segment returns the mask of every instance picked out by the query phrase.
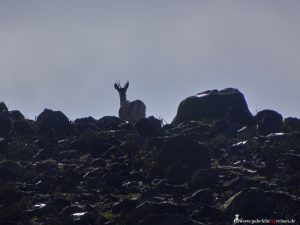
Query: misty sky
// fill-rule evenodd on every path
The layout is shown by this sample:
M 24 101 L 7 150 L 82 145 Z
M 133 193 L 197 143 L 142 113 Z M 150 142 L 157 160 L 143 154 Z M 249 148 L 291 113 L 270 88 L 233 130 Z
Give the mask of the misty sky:
M 286 1 L 282 0 L 214 1 L 189 0 L 181 1 L 174 0 L 98 1 L 87 0 L 78 1 L 2 0 L 0 6 L 0 101 L 4 101 L 11 110 L 18 109 L 27 117 L 33 118 L 46 108 L 61 110 L 71 119 L 90 116 L 97 118 L 107 115 L 116 115 L 119 107 L 119 98 L 113 86 L 115 81 L 119 80 L 123 83 L 128 79 L 130 83 L 127 96 L 129 100 L 142 99 L 147 106 L 147 114 L 162 118 L 169 122 L 173 119 L 180 101 L 186 97 L 210 89 L 219 89 L 234 86 L 243 92 L 253 114 L 265 108 L 273 109 L 287 116 L 300 117 L 299 91 L 300 79 L 300 1 L 294 0 Z

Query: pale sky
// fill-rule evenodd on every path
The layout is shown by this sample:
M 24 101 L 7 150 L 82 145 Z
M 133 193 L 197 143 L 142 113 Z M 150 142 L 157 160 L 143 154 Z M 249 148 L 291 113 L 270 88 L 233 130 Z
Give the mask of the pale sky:
M 180 101 L 187 97 L 209 89 L 220 89 L 233 86 L 243 92 L 253 114 L 262 109 L 273 109 L 287 116 L 300 117 L 299 91 L 300 81 L 300 1 L 294 0 L 247 0 L 243 1 L 159 0 L 114 1 L 70 0 L 45 1 L 37 0 L 2 0 L 0 6 L 0 101 L 4 101 L 11 110 L 18 109 L 29 118 L 33 118 L 46 108 L 63 111 L 70 119 L 89 116 L 97 118 L 107 115 L 117 115 L 119 104 L 119 96 L 113 87 L 114 81 L 119 80 L 123 83 L 128 79 L 130 83 L 127 96 L 129 100 L 142 99 L 147 107 L 147 114 L 162 118 L 169 122 L 173 119 Z

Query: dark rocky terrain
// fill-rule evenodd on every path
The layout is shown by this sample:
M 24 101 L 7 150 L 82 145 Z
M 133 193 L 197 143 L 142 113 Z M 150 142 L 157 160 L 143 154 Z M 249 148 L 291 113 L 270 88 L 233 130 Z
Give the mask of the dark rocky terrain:
M 196 97 L 203 103 L 194 103 L 195 99 L 185 101 L 178 112 L 175 122 L 163 125 L 161 121 L 153 117 L 144 118 L 134 125 L 129 124 L 116 117 L 107 116 L 98 120 L 91 117 L 81 118 L 71 122 L 61 111 L 44 110 L 35 121 L 25 119 L 20 111 L 9 111 L 4 103 L 0 105 L 0 225 L 28 224 L 33 225 L 103 225 L 169 225 L 232 224 L 236 213 L 240 219 L 295 219 L 295 224 L 300 221 L 300 120 L 296 118 L 284 118 L 278 113 L 271 110 L 263 110 L 253 117 L 249 112 L 243 98 L 229 98 L 225 105 L 222 96 L 213 96 L 203 100 L 207 95 L 242 94 L 233 89 L 228 90 L 207 92 Z M 184 108 L 193 111 L 191 116 L 203 115 L 196 118 L 189 118 L 190 114 Z M 197 104 L 197 113 L 187 104 Z M 204 107 L 206 112 L 200 112 Z M 272 220 L 268 223 L 276 223 Z

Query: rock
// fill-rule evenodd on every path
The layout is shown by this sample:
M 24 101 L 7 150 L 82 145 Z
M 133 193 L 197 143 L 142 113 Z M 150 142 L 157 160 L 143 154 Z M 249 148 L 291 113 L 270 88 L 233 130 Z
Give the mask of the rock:
M 275 133 L 281 131 L 281 129 L 283 125 L 283 119 L 282 115 L 275 111 L 271 110 L 263 110 L 259 112 L 258 112 L 256 116 L 254 118 L 255 121 L 258 126 L 259 130 L 259 134 L 263 135 L 267 135 L 271 133 Z
M 44 214 L 52 215 L 60 212 L 66 207 L 70 205 L 70 201 L 64 198 L 58 197 L 56 198 L 55 198 L 46 202 L 44 207 L 42 209 Z
M 128 151 L 128 148 L 120 145 L 114 145 L 110 147 L 100 154 L 100 155 L 103 159 L 120 158 L 126 154 L 130 159 L 132 153 Z M 136 150 L 133 148 L 129 150 Z
M 64 175 L 70 179 L 75 182 L 79 182 L 82 178 L 82 176 L 77 172 L 71 168 L 67 170 Z
M 23 198 L 24 197 L 24 193 L 16 189 L 16 187 L 13 187 L 9 185 L 4 185 L 0 187 L 0 206 L 7 205 L 12 205 L 12 204 L 20 202 Z
M 44 160 L 52 158 L 53 154 L 55 151 L 55 149 L 51 148 L 48 147 L 48 148 L 43 149 L 39 150 L 39 151 L 35 156 L 34 154 L 33 161 L 37 161 Z
M 20 178 L 21 176 L 22 175 L 20 166 L 15 162 L 13 161 L 3 161 L 1 162 L 0 163 L 0 179 L 6 180 L 7 181 L 12 180 L 16 180 Z
M 9 118 L 4 114 L 0 114 L 0 135 L 3 136 L 7 136 L 11 131 L 13 124 L 12 120 Z
M 37 122 L 38 132 L 41 134 L 46 134 L 52 129 L 54 129 L 57 134 L 64 135 L 69 135 L 72 131 L 72 127 L 68 118 L 60 111 L 54 111 L 49 109 L 45 109 L 37 118 L 36 124 Z
M 8 109 L 5 103 L 4 102 L 0 102 L 0 113 L 5 112 L 9 111 L 8 110 Z
M 215 224 L 227 224 L 225 223 L 219 223 L 221 220 L 219 218 L 222 214 L 220 210 L 212 206 L 208 205 L 204 205 L 200 207 L 197 206 L 197 210 L 193 211 L 193 212 L 190 216 L 190 218 L 195 220 L 198 221 L 207 221 L 207 224 L 211 224 L 211 221 L 217 221 L 219 222 Z M 229 221 L 231 222 L 230 218 Z M 232 223 L 227 223 L 230 224 Z M 201 205 L 201 202 L 200 203 Z
M 55 192 L 63 192 L 65 193 L 76 192 L 77 188 L 77 186 L 75 182 L 71 179 L 67 177 L 57 176 L 59 177 L 56 177 L 52 185 L 51 190 Z
M 3 155 L 8 153 L 8 144 L 9 140 L 5 138 L 1 138 L 0 136 L 0 155 Z
M 171 124 L 161 127 L 160 121 L 153 117 L 145 118 L 133 125 L 114 117 L 103 117 L 99 121 L 91 117 L 81 118 L 70 123 L 66 117 L 59 113 L 58 123 L 54 118 L 57 114 L 50 110 L 39 116 L 38 122 L 25 119 L 19 111 L 0 110 L 0 225 L 14 223 L 33 225 L 46 224 L 78 225 L 83 224 L 139 225 L 216 224 L 232 224 L 236 214 L 243 219 L 268 218 L 299 220 L 299 190 L 300 120 L 295 118 L 285 120 L 281 131 L 259 136 L 259 129 L 252 124 L 246 124 L 241 128 L 238 121 L 242 110 L 232 107 L 220 116 L 196 121 L 186 121 L 179 124 Z M 71 130 L 68 136 L 64 125 L 60 128 L 61 118 Z M 42 125 L 47 124 L 46 129 L 41 133 Z M 218 92 L 211 95 L 226 95 Z
M 122 125 L 126 124 L 126 122 L 117 117 L 113 116 L 105 116 L 98 120 L 97 124 L 101 129 L 108 130 L 114 130 L 119 129 Z
M 185 206 L 177 204 L 166 202 L 159 203 L 149 202 L 145 202 L 140 205 L 133 211 L 131 216 L 130 219 L 131 224 L 136 224 L 140 221 L 147 217 L 148 215 L 155 214 L 180 214 L 184 215 L 186 214 L 186 210 Z
M 139 171 L 133 170 L 129 172 L 130 180 L 133 181 L 139 181 L 143 180 L 143 175 L 141 171 Z
M 300 119 L 296 118 L 288 117 L 289 118 L 285 118 L 283 124 L 283 130 L 289 132 L 296 132 L 300 133 Z
M 89 170 L 88 172 L 83 175 L 83 178 L 91 178 L 98 177 L 98 178 L 103 174 L 101 169 L 100 168 L 96 168 L 96 169 Z
M 123 173 L 130 172 L 130 168 L 131 169 L 129 164 L 116 163 L 112 163 L 110 166 L 110 171 L 114 173 L 116 172 Z
M 300 171 L 300 154 L 285 153 L 283 156 L 284 160 L 284 166 L 287 173 L 292 174 L 298 171 Z
M 75 128 L 79 130 L 80 133 L 85 132 L 89 130 L 97 130 L 98 128 L 97 124 L 97 120 L 90 116 L 91 117 L 80 118 L 75 120 L 74 123 L 73 122 Z
M 96 124 L 88 123 L 81 123 L 77 124 L 74 124 L 74 128 L 76 129 L 78 133 L 83 133 L 89 131 L 95 131 L 99 129 L 97 125 Z
M 211 135 L 214 136 L 220 135 L 220 134 L 225 136 L 229 138 L 232 138 L 236 136 L 238 132 L 237 128 L 230 122 L 228 120 L 224 119 L 218 119 L 220 120 L 216 120 L 211 129 Z
M 188 218 L 185 216 L 177 214 L 150 214 L 144 219 L 138 222 L 138 225 L 181 225 L 204 225 L 204 224 Z
M 106 161 L 104 159 L 100 158 L 97 158 L 91 161 L 91 166 L 100 167 L 105 167 L 106 165 Z
M 0 225 L 22 225 L 20 222 L 6 221 L 0 221 Z
M 243 94 L 237 89 L 228 88 L 223 90 L 217 91 L 219 90 L 206 91 L 198 94 L 194 96 L 189 97 L 182 101 L 179 105 L 176 116 L 172 122 L 172 124 L 178 125 L 180 123 L 188 121 L 197 120 L 195 121 L 204 120 L 214 120 L 227 117 L 231 122 L 241 125 L 249 124 L 252 120 L 252 116 L 249 110 Z
M 86 211 L 82 211 L 74 213 L 70 216 L 70 223 L 67 224 L 69 225 L 90 225 L 95 224 L 96 218 L 97 217 L 93 214 Z
M 188 121 L 190 122 L 185 122 L 181 123 L 177 126 L 170 130 L 169 132 L 174 133 L 178 135 L 180 135 L 184 134 L 185 136 L 190 138 L 198 142 L 206 142 L 212 135 L 211 136 L 211 131 L 212 123 L 197 121 Z
M 276 192 L 269 191 L 265 191 L 259 188 L 248 188 L 239 192 L 234 195 L 224 203 L 221 209 L 224 213 L 227 213 L 231 217 L 235 214 L 239 214 L 241 218 L 247 219 L 256 218 L 286 218 L 286 215 L 289 215 L 289 218 L 296 218 L 300 205 L 300 201 L 294 197 L 287 194 Z
M 181 196 L 187 193 L 187 187 L 184 185 L 175 185 L 169 184 L 164 181 L 157 183 L 157 189 L 159 193 L 166 194 L 171 194 L 173 196 Z
M 12 128 L 14 133 L 20 135 L 32 135 L 34 132 L 33 121 L 27 120 L 18 120 L 20 121 L 15 121 L 13 124 L 13 128 Z
M 115 225 L 117 224 L 113 221 L 109 221 L 105 223 L 103 224 L 105 225 Z
M 120 213 L 123 214 L 127 213 L 131 211 L 137 207 L 137 203 L 136 200 L 126 199 L 122 199 L 122 200 L 114 204 L 113 204 L 112 208 L 112 212 L 116 213 Z
M 43 205 L 43 207 L 38 207 L 34 206 L 31 208 L 26 210 L 21 213 L 21 217 L 23 222 L 28 221 L 32 218 L 34 218 L 41 217 L 43 213 L 43 209 L 42 208 L 46 205 L 44 204 L 40 204 L 38 205 Z
M 25 120 L 25 118 L 23 114 L 18 110 L 13 110 L 8 112 L 10 118 L 14 121 L 15 121 Z
M 103 188 L 104 187 L 102 186 L 108 187 L 104 185 L 106 184 L 103 185 L 103 183 L 101 183 L 101 179 L 98 178 L 100 177 L 87 177 L 89 178 L 85 178 L 83 183 L 82 183 L 86 189 L 99 189 L 99 187 Z
M 121 186 L 124 181 L 125 181 L 123 177 L 118 173 L 114 172 L 116 173 L 110 173 L 104 174 L 102 178 L 102 182 L 106 184 L 107 185 L 115 187 Z
M 77 139 L 71 142 L 70 147 L 68 148 L 77 150 L 80 152 L 86 152 L 94 154 L 101 155 L 106 149 L 107 151 L 107 144 L 105 139 L 97 135 L 92 133 L 92 134 L 83 135 Z
M 153 214 L 180 214 L 184 215 L 186 214 L 186 210 L 185 206 L 177 204 L 166 202 L 157 203 L 151 202 L 145 202 L 140 205 L 133 211 L 131 219 L 132 224 L 135 224 L 143 219 L 147 216 Z
M 205 146 L 200 144 L 197 142 L 186 137 L 182 135 L 178 135 L 170 139 L 165 145 L 161 151 L 158 156 L 158 160 L 160 164 L 164 167 L 174 164 L 178 164 L 186 165 L 189 169 L 194 170 L 200 168 L 205 168 L 210 166 L 210 157 L 208 151 Z
M 123 189 L 125 193 L 139 193 L 141 190 L 141 188 L 143 184 L 143 182 L 134 181 L 130 181 L 126 182 L 127 181 L 123 182 L 122 187 L 125 189 Z
M 192 194 L 191 199 L 192 201 L 199 202 L 203 204 L 210 204 L 212 203 L 214 198 L 213 195 L 212 191 L 209 189 L 200 189 L 196 191 Z
M 158 134 L 161 130 L 162 121 L 152 116 L 149 117 L 140 119 L 134 126 L 137 131 L 143 136 L 147 137 L 150 136 L 154 136 Z
M 204 169 L 200 169 L 195 172 L 192 178 L 189 182 L 190 187 L 194 190 L 194 189 L 205 188 L 211 188 L 216 186 L 218 182 L 219 178 L 219 172 L 217 169 L 211 168 L 208 168 Z
M 13 130 L 14 128 L 15 130 L 16 131 L 22 131 L 21 127 L 27 126 L 23 124 L 26 123 L 25 118 L 21 112 L 17 110 L 12 110 L 14 111 L 4 111 L 1 113 L 0 114 L 0 135 L 5 136 L 9 135 Z M 29 128 L 27 127 L 26 127 L 27 129 Z
M 24 192 L 18 190 L 18 186 L 17 188 L 14 184 L 8 184 L 8 182 L 0 185 L 0 221 L 12 221 L 12 222 L 16 221 L 20 222 L 20 216 L 23 210 L 22 204 L 23 204 L 26 198 Z
M 63 151 L 58 153 L 57 158 L 63 160 L 61 159 L 69 160 L 74 159 L 78 159 L 81 155 L 79 151 L 77 150 L 66 150 L 68 151 Z
M 54 180 L 55 179 L 47 177 L 43 177 L 39 179 L 38 179 L 35 184 L 35 191 L 37 191 L 39 193 L 45 194 L 50 192 L 52 189 L 52 187 Z
M 85 211 L 83 206 L 79 205 L 81 206 L 76 205 L 73 205 L 69 206 L 65 206 L 67 207 L 63 208 L 61 212 L 59 212 L 59 214 L 65 221 L 68 218 L 70 218 L 72 214 L 77 213 L 75 212 Z
M 171 183 L 180 184 L 186 182 L 189 178 L 190 173 L 189 175 L 188 167 L 185 165 L 177 164 L 173 164 L 168 167 L 167 167 L 165 172 L 166 176 L 170 181 Z
M 79 118 L 74 121 L 74 124 L 88 123 L 92 124 L 96 124 L 97 122 L 98 121 L 94 118 L 90 116 L 89 117 Z
M 58 171 L 57 164 L 54 162 L 46 161 L 44 162 L 37 162 L 32 165 L 29 166 L 25 169 L 31 170 L 36 173 L 39 174 L 46 176 L 54 176 L 58 174 L 59 173 Z

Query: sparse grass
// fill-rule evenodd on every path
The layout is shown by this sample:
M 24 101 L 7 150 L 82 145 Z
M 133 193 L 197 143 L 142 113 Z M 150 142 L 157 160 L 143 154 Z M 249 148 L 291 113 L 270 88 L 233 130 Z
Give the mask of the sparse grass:
M 112 196 L 118 199 L 125 199 L 132 200 L 137 199 L 141 197 L 141 194 L 139 193 L 130 193 L 126 194 L 112 194 Z
M 120 215 L 119 214 L 115 214 L 110 211 L 101 211 L 103 212 L 99 212 L 99 215 L 107 219 L 107 220 L 111 220 L 115 221 L 119 219 L 120 217 Z
M 223 148 L 227 146 L 228 144 L 228 138 L 227 138 L 222 134 L 220 134 L 215 137 L 209 140 L 209 144 L 215 147 L 216 148 Z

